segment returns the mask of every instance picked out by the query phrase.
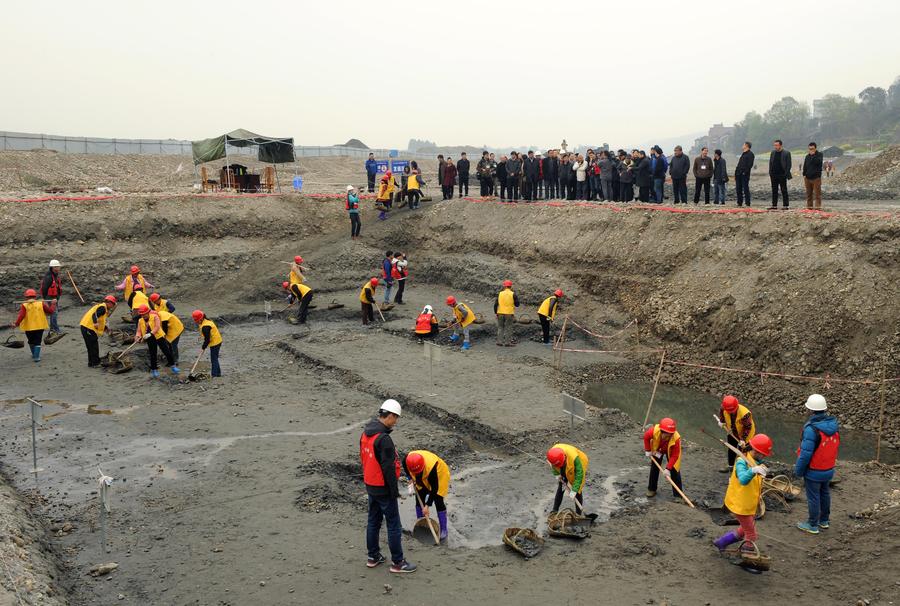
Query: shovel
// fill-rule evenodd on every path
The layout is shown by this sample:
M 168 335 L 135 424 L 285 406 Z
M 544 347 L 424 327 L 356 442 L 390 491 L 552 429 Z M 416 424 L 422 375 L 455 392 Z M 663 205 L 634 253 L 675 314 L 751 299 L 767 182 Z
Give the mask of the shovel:
M 195 361 L 192 367 L 188 376 L 188 380 L 193 381 L 199 379 L 194 374 L 197 366 L 199 362 L 205 351 L 205 349 L 201 349 L 201 351 Z
M 428 527 L 434 539 L 436 545 L 440 545 L 440 540 L 438 535 L 431 523 L 431 517 L 426 518 Z M 421 498 L 418 492 L 414 486 L 414 491 L 418 505 L 424 511 L 425 507 Z
M 650 458 L 654 465 L 659 469 L 660 473 L 664 476 L 674 489 L 692 509 L 696 507 L 690 500 L 671 478 L 663 472 L 663 469 L 657 460 L 655 456 L 651 456 Z
M 143 342 L 141 341 L 135 341 L 124 350 L 121 352 L 115 355 L 116 360 L 120 360 L 123 355 L 125 354 L 137 345 L 137 344 Z

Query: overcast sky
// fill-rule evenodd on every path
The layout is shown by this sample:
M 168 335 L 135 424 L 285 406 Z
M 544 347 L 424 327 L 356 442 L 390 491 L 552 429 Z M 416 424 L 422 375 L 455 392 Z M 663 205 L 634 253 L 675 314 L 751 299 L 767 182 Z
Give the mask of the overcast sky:
M 12 0 L 4 3 L 5 30 L 0 38 L 4 85 L 0 97 L 0 130 L 128 138 L 203 138 L 241 127 L 272 136 L 295 136 L 297 144 L 330 145 L 355 137 L 374 147 L 404 147 L 412 136 L 443 144 L 556 146 L 564 136 L 570 144 L 608 142 L 617 146 L 705 130 L 714 122 L 734 123 L 752 109 L 763 111 L 785 94 L 807 101 L 829 92 L 853 96 L 870 84 L 887 87 L 900 72 L 900 47 L 897 43 L 900 1 L 747 1 L 531 2 L 453 0 L 444 2 L 328 1 L 181 1 Z

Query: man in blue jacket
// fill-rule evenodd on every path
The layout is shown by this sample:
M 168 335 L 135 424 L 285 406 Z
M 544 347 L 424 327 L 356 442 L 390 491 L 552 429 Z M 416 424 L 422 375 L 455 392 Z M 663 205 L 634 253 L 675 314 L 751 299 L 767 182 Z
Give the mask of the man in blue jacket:
M 808 521 L 799 522 L 797 526 L 801 530 L 811 534 L 818 534 L 820 529 L 828 529 L 830 525 L 830 492 L 829 483 L 833 477 L 840 441 L 838 421 L 835 417 L 828 414 L 826 400 L 821 394 L 811 394 L 804 405 L 812 412 L 803 428 L 802 439 L 794 472 L 796 476 L 804 479 L 809 515 Z
M 374 193 L 377 173 L 377 163 L 374 158 L 374 154 L 370 153 L 366 162 L 365 165 L 367 175 L 368 189 L 369 193 Z

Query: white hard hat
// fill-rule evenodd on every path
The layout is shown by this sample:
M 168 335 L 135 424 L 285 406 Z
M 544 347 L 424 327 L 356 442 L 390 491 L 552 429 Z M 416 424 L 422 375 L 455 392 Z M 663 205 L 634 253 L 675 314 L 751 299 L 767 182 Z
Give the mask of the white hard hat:
M 61 264 L 58 260 L 54 259 L 49 262 L 49 267 L 59 267 L 62 265 Z
M 356 188 L 352 185 L 347 185 L 347 191 L 351 191 Z
M 395 399 L 389 399 L 384 401 L 379 410 L 392 413 L 397 415 L 398 417 L 401 416 L 401 405 Z
M 433 309 L 431 305 L 426 305 L 425 307 L 424 305 L 423 313 L 433 313 Z
M 819 394 L 811 394 L 808 398 L 805 404 L 806 408 L 812 411 L 824 411 L 827 409 L 827 405 L 825 397 Z

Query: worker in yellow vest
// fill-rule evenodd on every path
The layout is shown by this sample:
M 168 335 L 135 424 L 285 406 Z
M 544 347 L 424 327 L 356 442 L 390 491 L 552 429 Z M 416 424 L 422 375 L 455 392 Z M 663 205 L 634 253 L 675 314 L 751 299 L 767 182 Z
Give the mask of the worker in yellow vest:
M 151 307 L 151 303 L 148 297 L 142 289 L 141 284 L 136 284 L 131 296 L 131 305 L 132 315 L 136 317 L 136 310 L 143 306 Z
M 88 367 L 100 367 L 99 343 L 98 338 L 104 334 L 109 317 L 116 307 L 117 301 L 115 295 L 107 295 L 102 302 L 91 307 L 83 316 L 80 323 L 81 332 L 88 353 Z
M 742 551 L 756 552 L 754 545 L 759 537 L 755 525 L 755 519 L 761 498 L 762 482 L 768 472 L 767 466 L 758 464 L 758 460 L 772 455 L 772 441 L 766 434 L 757 434 L 750 438 L 748 444 L 751 450 L 734 465 L 725 497 L 725 506 L 737 519 L 740 525 L 738 529 L 727 533 L 714 541 L 717 548 L 722 552 L 730 545 L 742 539 L 746 542 L 741 547 Z
M 41 344 L 44 331 L 49 328 L 48 315 L 53 313 L 55 307 L 53 303 L 37 299 L 37 292 L 33 289 L 27 289 L 24 294 L 25 300 L 21 305 L 17 319 L 9 326 L 17 327 L 24 332 L 32 355 L 33 361 L 37 363 L 41 361 Z
M 407 181 L 406 191 L 410 210 L 415 210 L 419 208 L 421 197 L 421 187 L 426 184 L 417 168 L 411 171 Z
M 676 421 L 668 417 L 661 419 L 659 423 L 647 429 L 643 437 L 645 456 L 654 458 L 661 466 L 664 456 L 668 462 L 663 470 L 663 474 L 670 478 L 682 491 L 681 462 L 682 457 L 681 436 L 677 431 Z M 656 496 L 659 474 L 659 468 L 651 461 L 650 473 L 647 492 L 647 498 Z M 680 500 L 680 495 L 673 489 L 673 495 Z
M 756 433 L 755 423 L 751 412 L 744 405 L 740 404 L 737 398 L 731 395 L 727 395 L 723 398 L 719 414 L 714 416 L 718 425 L 727 432 L 727 443 L 742 450 L 746 450 L 746 445 Z M 723 473 L 730 472 L 734 464 L 736 456 L 735 452 L 730 449 L 726 448 L 727 456 L 727 467 L 719 469 Z
M 164 298 L 157 292 L 155 292 L 148 296 L 151 309 L 158 311 L 162 310 L 171 313 L 175 313 L 175 307 L 172 302 Z
M 153 378 L 159 378 L 158 363 L 158 349 L 162 350 L 167 362 L 173 373 L 178 374 L 180 370 L 175 363 L 170 345 L 166 338 L 166 332 L 162 325 L 160 314 L 165 312 L 152 311 L 146 304 L 136 309 L 139 317 L 134 342 L 144 341 L 147 343 L 150 361 L 150 373 Z
M 583 499 L 583 490 L 589 465 L 589 460 L 586 454 L 574 446 L 563 443 L 556 443 L 548 450 L 546 456 L 554 474 L 559 480 L 553 505 L 552 512 L 556 514 L 561 506 L 564 494 L 567 489 L 569 496 L 575 503 L 576 513 L 582 513 L 584 508 Z
M 454 331 L 449 341 L 456 343 L 459 339 L 461 330 L 463 337 L 463 343 L 461 349 L 464 351 L 471 348 L 469 326 L 475 321 L 476 317 L 473 311 L 464 303 L 458 302 L 454 296 L 448 296 L 446 300 L 447 306 L 451 307 L 455 318 L 454 327 Z
M 498 294 L 494 304 L 494 312 L 497 318 L 497 345 L 509 347 L 515 345 L 512 334 L 515 321 L 515 310 L 519 305 L 518 297 L 512 289 L 513 283 L 509 279 L 503 282 L 503 288 Z
M 211 377 L 221 377 L 221 370 L 219 362 L 219 356 L 221 345 L 223 340 L 216 324 L 206 316 L 202 310 L 194 310 L 192 313 L 192 319 L 198 325 L 200 332 L 202 341 L 201 348 L 203 350 L 209 349 L 210 353 L 211 371 Z
M 426 450 L 416 450 L 411 452 L 405 457 L 403 465 L 407 475 L 411 480 L 410 487 L 410 494 L 416 493 L 418 497 L 415 508 L 417 519 L 429 518 L 429 509 L 432 505 L 436 507 L 440 530 L 439 539 L 444 541 L 448 535 L 447 514 L 445 500 L 447 496 L 451 479 L 449 466 L 439 457 L 433 453 Z M 422 508 L 418 503 L 424 504 Z
M 393 195 L 397 185 L 396 181 L 391 171 L 387 171 L 385 175 L 381 178 L 378 192 L 376 196 L 376 208 L 380 210 L 379 219 L 383 220 L 387 218 L 387 214 L 392 208 Z
M 538 308 L 538 316 L 542 329 L 542 342 L 546 345 L 551 345 L 550 332 L 550 327 L 555 318 L 558 308 L 560 299 L 563 297 L 563 290 L 557 289 L 554 294 L 544 300 Z
M 292 298 L 300 302 L 296 316 L 290 320 L 292 324 L 305 324 L 307 317 L 309 305 L 313 297 L 313 290 L 305 283 L 305 279 L 300 270 L 301 265 L 303 261 L 302 257 L 296 256 L 289 275 L 289 283 L 288 288 Z M 289 302 L 293 304 L 293 299 Z
M 167 341 L 172 352 L 172 358 L 175 366 L 177 367 L 179 363 L 179 351 L 178 347 L 180 336 L 184 330 L 184 326 L 180 318 L 164 309 L 157 310 L 165 336 L 165 340 Z
M 367 325 L 374 320 L 375 291 L 376 291 L 379 281 L 377 277 L 373 277 L 363 285 L 359 295 L 359 299 L 361 303 L 362 317 L 362 321 L 363 325 Z
M 146 293 L 148 289 L 155 287 L 145 279 L 140 272 L 140 268 L 136 265 L 132 265 L 130 269 L 130 273 L 126 275 L 122 282 L 115 286 L 116 290 L 123 290 L 123 296 L 129 307 L 133 309 L 132 302 L 132 296 L 136 290 L 136 286 L 140 285 L 140 290 Z

